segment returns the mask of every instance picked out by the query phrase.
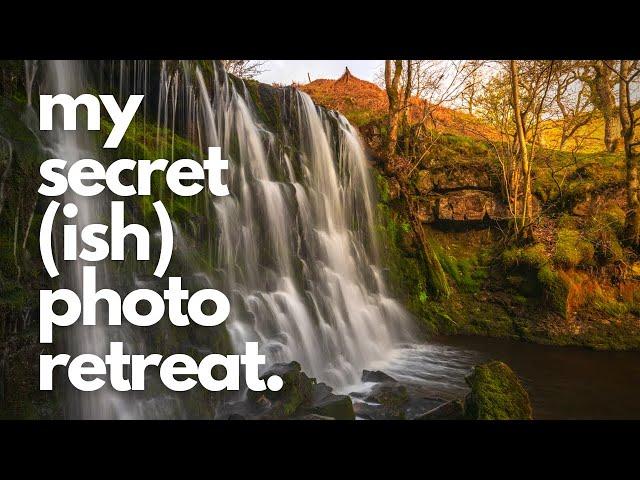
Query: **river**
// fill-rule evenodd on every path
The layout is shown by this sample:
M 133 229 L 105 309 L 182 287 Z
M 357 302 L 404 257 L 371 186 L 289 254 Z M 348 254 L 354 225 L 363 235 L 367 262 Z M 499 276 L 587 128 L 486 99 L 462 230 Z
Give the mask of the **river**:
M 527 343 L 503 339 L 463 336 L 432 338 L 426 344 L 408 345 L 395 351 L 390 360 L 373 364 L 372 368 L 381 369 L 399 380 L 427 384 L 443 398 L 461 398 L 469 391 L 464 379 L 475 365 L 494 360 L 504 361 L 518 374 L 529 394 L 535 419 L 640 419 L 640 352 L 619 352 L 597 351 L 576 347 L 560 347 Z

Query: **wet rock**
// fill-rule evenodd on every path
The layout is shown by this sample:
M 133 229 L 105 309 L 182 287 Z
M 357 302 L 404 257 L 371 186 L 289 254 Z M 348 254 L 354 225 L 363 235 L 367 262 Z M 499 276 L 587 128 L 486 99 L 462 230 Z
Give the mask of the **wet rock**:
M 354 402 L 353 405 L 355 415 L 360 419 L 369 420 L 388 419 L 385 416 L 385 412 L 383 408 L 379 405 L 373 405 L 368 403 L 362 402 Z
M 268 390 L 261 392 L 249 391 L 246 399 L 267 410 L 269 416 L 286 418 L 293 415 L 301 405 L 310 401 L 312 397 L 315 380 L 310 378 L 301 371 L 301 367 L 299 363 L 294 361 L 289 363 L 281 363 L 273 365 L 268 371 L 263 374 L 260 378 L 266 381 L 271 375 L 278 375 L 284 381 L 282 389 L 276 392 Z
M 386 382 L 397 382 L 394 378 L 385 373 L 381 371 L 377 371 L 363 370 L 361 381 L 364 382 L 373 382 L 377 383 Z
M 432 389 L 424 385 L 404 384 L 394 381 L 381 383 L 374 386 L 368 395 L 364 396 L 363 401 L 354 402 L 353 407 L 356 414 L 359 418 L 376 420 L 415 419 L 447 402 L 435 395 Z
M 312 414 L 329 417 L 340 420 L 354 420 L 355 416 L 352 402 L 350 397 L 345 395 L 336 395 L 332 393 L 332 388 L 323 383 L 319 383 L 315 387 L 310 405 L 304 407 L 304 410 Z
M 515 373 L 503 362 L 495 361 L 475 367 L 473 372 L 466 380 L 471 389 L 465 400 L 465 416 L 470 419 L 491 420 L 525 420 L 532 419 L 532 410 L 528 395 Z
M 289 363 L 280 363 L 274 365 L 259 378 L 265 380 L 274 374 L 281 377 L 283 381 L 283 388 L 276 392 L 268 390 L 261 392 L 248 391 L 246 400 L 226 404 L 223 411 L 219 413 L 218 418 L 230 418 L 234 416 L 250 419 L 300 419 L 312 416 L 344 420 L 350 420 L 355 419 L 351 398 L 345 395 L 337 395 L 333 393 L 332 388 L 323 383 L 317 383 L 315 379 L 309 377 L 302 371 L 299 363 L 294 361 Z
M 494 193 L 476 190 L 462 190 L 449 193 L 438 198 L 436 209 L 436 215 L 439 220 L 454 221 L 482 221 L 487 217 L 491 219 L 503 219 L 506 215 L 505 207 L 499 202 Z
M 464 418 L 464 406 L 461 400 L 451 400 L 436 407 L 423 414 L 416 416 L 414 420 L 459 420 Z
M 396 382 L 386 382 L 374 386 L 366 399 L 369 402 L 374 402 L 389 406 L 400 406 L 409 401 L 409 396 L 407 386 Z
M 334 420 L 336 419 L 332 417 L 315 414 L 309 414 L 296 418 L 296 420 L 310 420 L 314 421 L 321 420 Z
M 409 400 L 409 394 L 406 386 L 395 382 L 387 382 L 375 385 L 370 393 L 365 400 L 370 403 L 375 403 L 380 404 L 383 408 L 385 418 L 390 418 L 405 419 L 405 407 Z

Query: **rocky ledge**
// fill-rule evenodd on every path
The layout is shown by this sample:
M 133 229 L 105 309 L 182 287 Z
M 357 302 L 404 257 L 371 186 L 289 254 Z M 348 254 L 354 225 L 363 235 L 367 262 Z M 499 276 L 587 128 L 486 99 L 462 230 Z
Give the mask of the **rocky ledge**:
M 275 364 L 260 377 L 265 379 L 276 373 L 284 380 L 284 387 L 279 391 L 249 392 L 245 400 L 225 404 L 224 409 L 217 414 L 216 418 L 225 419 L 352 420 L 356 418 L 370 420 L 409 420 L 532 419 L 532 414 L 528 396 L 514 372 L 505 363 L 495 362 L 477 366 L 467 380 L 470 390 L 465 399 L 444 398 L 427 386 L 399 381 L 383 371 L 363 371 L 362 381 L 374 384 L 365 392 L 353 392 L 350 396 L 334 394 L 332 388 L 307 376 L 297 362 Z
M 456 168 L 436 166 L 418 171 L 415 176 L 414 183 L 416 194 L 414 198 L 418 206 L 419 219 L 424 223 L 445 222 L 481 222 L 487 220 L 501 221 L 508 217 L 508 210 L 499 193 L 499 182 L 491 177 L 484 165 L 477 165 L 472 163 L 458 166 Z

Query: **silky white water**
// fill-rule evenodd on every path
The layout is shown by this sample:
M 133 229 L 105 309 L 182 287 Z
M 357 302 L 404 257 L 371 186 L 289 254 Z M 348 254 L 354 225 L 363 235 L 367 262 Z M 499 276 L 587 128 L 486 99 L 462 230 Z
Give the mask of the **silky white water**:
M 259 341 L 270 363 L 297 360 L 308 374 L 335 386 L 351 384 L 359 380 L 363 369 L 372 362 L 386 358 L 397 343 L 406 340 L 410 322 L 403 308 L 387 294 L 378 265 L 378 252 L 374 227 L 374 198 L 367 158 L 355 129 L 339 114 L 316 107 L 308 95 L 296 89 L 288 89 L 283 94 L 280 107 L 290 122 L 290 131 L 278 138 L 258 117 L 249 92 L 234 85 L 226 75 L 219 74 L 214 80 L 215 90 L 212 95 L 206 87 L 201 71 L 197 72 L 205 145 L 220 143 L 230 162 L 230 198 L 211 198 L 216 221 L 221 227 L 216 242 L 218 264 L 224 273 L 225 291 L 235 293 L 232 319 L 227 323 L 234 344 L 239 346 L 248 341 Z

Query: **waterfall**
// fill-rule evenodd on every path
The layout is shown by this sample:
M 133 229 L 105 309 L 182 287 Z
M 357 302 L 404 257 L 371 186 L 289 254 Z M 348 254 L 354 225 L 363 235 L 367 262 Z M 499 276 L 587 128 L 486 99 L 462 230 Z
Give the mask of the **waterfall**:
M 64 159 L 71 164 L 80 159 L 95 157 L 95 144 L 89 133 L 81 127 L 75 131 L 65 131 L 62 127 L 62 122 L 58 121 L 49 141 L 52 157 Z M 85 93 L 89 87 L 82 63 L 69 61 L 51 61 L 47 63 L 45 92 L 53 94 L 65 93 L 75 96 Z M 69 387 L 66 410 L 70 416 L 82 418 L 108 418 L 116 416 L 116 406 L 111 395 L 104 390 L 88 394 L 75 391 Z M 103 319 L 98 315 L 97 324 L 94 328 L 72 328 L 66 335 L 64 341 L 70 353 L 89 353 L 105 354 L 108 341 Z M 102 205 L 95 198 L 79 196 L 70 191 L 64 195 L 64 203 L 72 202 L 79 208 L 75 221 L 79 229 L 97 220 L 102 211 Z M 82 269 L 86 262 L 79 260 L 72 263 L 66 261 L 60 282 L 65 288 L 69 288 L 80 294 L 82 290 Z M 104 273 L 97 278 L 103 282 L 107 278 Z
M 130 393 L 129 395 L 105 387 L 95 392 L 80 392 L 69 386 L 65 399 L 65 409 L 67 417 L 91 419 L 128 419 L 152 416 L 140 410 L 141 402 Z M 91 353 L 102 356 L 106 355 L 110 341 L 123 341 L 130 351 L 136 342 L 130 328 L 123 326 L 117 329 L 107 328 L 107 312 L 105 302 L 101 302 L 96 309 L 96 325 L 89 327 L 78 324 L 65 331 L 63 340 L 65 351 L 73 356 L 84 353 Z M 48 152 L 52 158 L 59 158 L 67 160 L 69 166 L 78 160 L 88 158 L 100 159 L 100 148 L 97 143 L 97 138 L 81 126 L 75 131 L 65 131 L 62 127 L 62 117 L 53 122 L 56 126 L 47 140 Z M 52 94 L 66 93 L 75 97 L 88 91 L 91 85 L 83 62 L 77 61 L 51 61 L 46 64 L 45 91 Z M 103 196 L 97 197 L 81 197 L 70 190 L 64 196 L 63 203 L 73 202 L 78 208 L 77 216 L 72 220 L 79 232 L 88 224 L 101 222 L 109 213 L 108 206 L 111 199 Z M 58 264 L 64 264 L 58 287 L 70 289 L 82 295 L 82 275 L 83 267 L 92 263 L 79 259 L 72 262 L 62 262 L 61 247 L 56 249 L 58 253 Z M 96 265 L 96 289 L 115 288 L 109 263 L 104 262 Z
M 207 88 L 201 71 L 196 69 L 206 145 L 220 145 L 230 164 L 229 185 L 231 197 L 211 199 L 213 215 L 221 230 L 216 239 L 218 266 L 223 272 L 224 289 L 234 297 L 232 316 L 227 325 L 233 342 L 238 348 L 246 341 L 258 341 L 269 362 L 297 360 L 307 373 L 335 387 L 358 383 L 363 368 L 372 362 L 386 357 L 397 343 L 406 340 L 410 324 L 408 316 L 399 304 L 387 295 L 378 265 L 376 238 L 374 227 L 374 198 L 367 158 L 357 132 L 342 115 L 316 107 L 308 95 L 296 89 L 286 89 L 280 105 L 292 127 L 288 134 L 279 134 L 259 120 L 253 100 L 245 84 L 232 83 L 227 75 L 214 69 L 213 94 Z
M 204 193 L 189 204 L 189 219 L 174 219 L 175 244 L 172 267 L 182 275 L 188 288 L 214 287 L 226 293 L 231 301 L 231 316 L 224 324 L 232 351 L 244 351 L 244 342 L 257 341 L 269 364 L 297 360 L 307 374 L 338 388 L 358 383 L 364 367 L 390 357 L 395 346 L 410 339 L 411 319 L 401 306 L 388 295 L 380 265 L 374 214 L 375 195 L 366 155 L 357 132 L 342 115 L 316 106 L 308 95 L 294 88 L 272 89 L 273 110 L 279 112 L 275 123 L 267 121 L 247 83 L 227 75 L 214 64 L 206 70 L 197 62 L 162 62 L 155 71 L 149 61 L 101 63 L 100 93 L 145 94 L 143 126 L 151 119 L 156 123 L 143 133 L 165 158 L 174 159 L 175 135 L 185 137 L 204 152 L 208 146 L 221 146 L 223 157 L 229 160 L 229 197 L 217 197 Z M 192 416 L 184 398 L 152 388 L 153 393 L 120 393 L 103 389 L 93 393 L 69 394 L 68 416 L 83 418 L 170 418 Z M 104 354 L 110 341 L 124 341 L 126 353 L 179 351 L 185 348 L 207 353 L 215 352 L 213 337 L 199 333 L 171 340 L 171 328 L 157 336 L 125 327 L 106 328 L 105 312 L 98 311 L 98 326 L 71 328 L 66 339 L 68 352 Z M 46 64 L 44 93 L 78 95 L 89 91 L 88 73 L 83 62 L 53 61 Z M 51 154 L 71 161 L 83 158 L 101 158 L 100 147 L 87 131 L 65 132 L 59 123 L 50 140 Z M 100 265 L 97 288 L 161 288 L 138 264 Z M 109 197 L 78 197 L 70 194 L 64 199 L 78 205 L 78 229 L 97 220 L 107 212 Z M 83 262 L 78 260 L 65 269 L 61 285 L 79 292 Z

